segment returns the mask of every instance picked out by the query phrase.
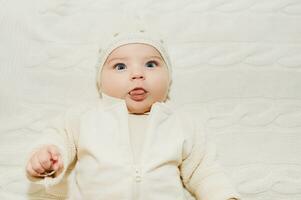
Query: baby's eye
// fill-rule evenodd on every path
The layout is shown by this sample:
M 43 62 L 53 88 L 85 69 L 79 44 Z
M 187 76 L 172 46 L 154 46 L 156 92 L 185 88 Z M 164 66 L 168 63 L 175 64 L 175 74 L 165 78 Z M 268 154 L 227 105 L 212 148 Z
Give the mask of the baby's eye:
M 157 66 L 158 66 L 158 62 L 154 61 L 149 61 L 144 65 L 147 65 L 145 66 L 149 68 L 153 68 Z
M 118 63 L 114 65 L 114 69 L 118 70 L 122 70 L 126 69 L 126 65 L 123 63 Z

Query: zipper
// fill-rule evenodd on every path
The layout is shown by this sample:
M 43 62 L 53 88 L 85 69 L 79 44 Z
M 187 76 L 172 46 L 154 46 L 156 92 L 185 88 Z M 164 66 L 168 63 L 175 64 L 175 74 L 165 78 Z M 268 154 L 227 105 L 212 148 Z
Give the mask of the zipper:
M 142 179 L 142 172 L 141 165 L 137 162 L 137 158 L 135 156 L 133 146 L 131 141 L 130 134 L 129 123 L 128 112 L 126 112 L 127 122 L 127 133 L 128 143 L 130 146 L 131 155 L 133 170 L 133 200 L 139 200 L 140 198 L 140 187 Z M 146 126 L 145 133 L 145 138 L 143 139 L 148 139 L 149 132 L 152 114 L 152 112 L 150 112 L 148 121 Z M 145 154 L 145 150 L 146 146 L 145 145 L 147 144 L 145 140 L 141 150 L 140 161 L 141 163 L 143 160 L 143 154 Z
M 127 131 L 127 138 L 129 146 L 131 156 L 132 170 L 133 170 L 132 173 L 133 174 L 132 177 L 133 192 L 132 197 L 133 200 L 139 200 L 140 192 L 140 183 L 142 179 L 141 174 L 141 167 L 137 164 L 137 160 L 136 160 L 134 152 L 133 147 L 130 136 L 129 121 L 128 111 L 126 110 L 126 119 L 127 125 L 126 123 Z
M 141 174 L 141 169 L 136 165 L 134 165 L 134 181 L 133 186 L 134 184 L 134 189 L 133 189 L 134 191 L 133 196 L 134 198 L 132 199 L 137 200 L 138 200 L 140 196 L 140 183 L 142 179 Z

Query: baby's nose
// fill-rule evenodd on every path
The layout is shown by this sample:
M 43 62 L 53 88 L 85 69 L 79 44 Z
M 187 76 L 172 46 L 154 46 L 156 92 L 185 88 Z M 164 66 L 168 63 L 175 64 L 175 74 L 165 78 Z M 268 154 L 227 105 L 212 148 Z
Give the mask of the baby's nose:
M 144 75 L 140 74 L 134 74 L 132 77 L 132 79 L 144 79 Z
M 132 80 L 139 79 L 144 79 L 145 78 L 143 70 L 144 69 L 138 68 L 137 69 L 133 69 L 131 77 Z

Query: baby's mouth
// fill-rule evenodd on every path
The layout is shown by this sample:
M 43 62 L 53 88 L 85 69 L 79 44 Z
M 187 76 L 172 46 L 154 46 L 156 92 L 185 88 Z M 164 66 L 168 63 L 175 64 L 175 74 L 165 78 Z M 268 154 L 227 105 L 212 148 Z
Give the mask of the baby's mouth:
M 135 88 L 129 92 L 130 98 L 135 101 L 143 101 L 146 97 L 147 92 L 144 88 L 138 87 L 136 88 Z

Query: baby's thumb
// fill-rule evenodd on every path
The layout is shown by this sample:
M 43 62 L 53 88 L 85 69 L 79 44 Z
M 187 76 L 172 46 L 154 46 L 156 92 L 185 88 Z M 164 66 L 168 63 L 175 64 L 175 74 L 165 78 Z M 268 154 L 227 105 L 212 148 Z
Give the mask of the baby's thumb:
M 54 165 L 54 167 L 53 165 L 55 172 L 56 170 L 55 176 L 57 176 L 62 173 L 63 169 L 64 169 L 64 165 L 62 159 L 62 158 L 63 157 L 59 156 L 57 161 Z
M 52 145 L 53 146 L 50 146 L 48 147 L 48 151 L 51 156 L 52 168 L 52 170 L 57 171 L 59 167 L 59 163 L 60 165 L 59 161 L 61 161 L 61 157 L 60 159 L 61 156 L 59 151 L 57 147 Z
M 57 147 L 53 145 L 47 147 L 49 148 L 47 149 L 51 156 L 51 159 L 54 160 L 58 160 L 58 158 L 60 155 L 60 153 Z

